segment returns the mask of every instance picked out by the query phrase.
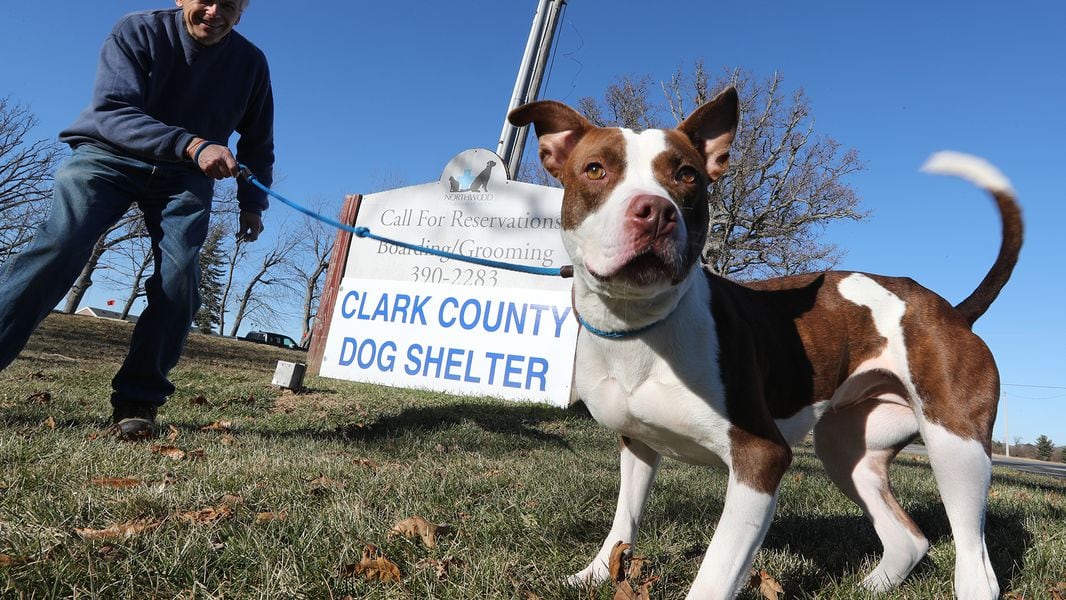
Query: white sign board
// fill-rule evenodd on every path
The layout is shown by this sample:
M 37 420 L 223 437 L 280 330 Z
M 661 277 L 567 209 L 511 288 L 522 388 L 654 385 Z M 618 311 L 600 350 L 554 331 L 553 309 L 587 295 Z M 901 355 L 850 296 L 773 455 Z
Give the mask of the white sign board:
M 326 342 L 320 373 L 324 376 L 398 386 L 547 402 L 561 406 L 569 405 L 577 325 L 572 313 L 569 280 L 475 265 L 363 238 L 353 238 Z M 383 237 L 465 256 L 530 266 L 557 268 L 569 262 L 560 238 L 562 189 L 508 181 L 503 161 L 492 151 L 474 148 L 451 160 L 437 182 L 362 196 L 356 223 Z

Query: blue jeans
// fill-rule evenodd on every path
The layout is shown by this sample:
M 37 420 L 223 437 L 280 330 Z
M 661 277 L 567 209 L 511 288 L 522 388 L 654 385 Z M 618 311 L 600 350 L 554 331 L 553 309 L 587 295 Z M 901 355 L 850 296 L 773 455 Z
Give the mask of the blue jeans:
M 198 257 L 208 231 L 214 180 L 181 164 L 152 164 L 90 145 L 80 145 L 55 174 L 51 215 L 39 228 L 30 244 L 18 255 L 8 260 L 0 273 L 0 369 L 6 368 L 19 353 L 36 327 L 67 292 L 83 268 L 99 238 L 136 203 L 141 210 L 152 244 L 156 270 L 146 282 L 147 305 L 134 328 L 129 353 L 113 381 L 112 405 L 127 407 L 159 407 L 175 389 L 166 376 L 179 359 L 194 316 L 200 305 L 199 291 L 200 269 Z

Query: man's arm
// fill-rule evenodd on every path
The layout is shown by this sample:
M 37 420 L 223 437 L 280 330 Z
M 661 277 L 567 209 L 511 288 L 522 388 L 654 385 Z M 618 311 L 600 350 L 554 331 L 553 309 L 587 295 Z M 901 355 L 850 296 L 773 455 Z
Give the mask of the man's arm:
M 166 124 L 147 114 L 144 109 L 149 76 L 154 62 L 147 44 L 137 38 L 146 35 L 134 27 L 128 19 L 118 24 L 101 49 L 92 104 L 92 113 L 97 130 L 111 143 L 136 154 L 171 161 L 183 160 L 187 151 L 195 136 L 183 128 Z

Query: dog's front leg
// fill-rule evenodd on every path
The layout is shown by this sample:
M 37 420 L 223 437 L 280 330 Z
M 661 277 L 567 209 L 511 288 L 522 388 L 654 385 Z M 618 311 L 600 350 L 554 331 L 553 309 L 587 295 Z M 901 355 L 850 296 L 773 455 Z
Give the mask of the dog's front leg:
M 622 436 L 621 441 L 620 464 L 621 475 L 617 507 L 612 526 L 598 553 L 585 569 L 569 577 L 567 583 L 574 586 L 599 584 L 608 579 L 610 554 L 616 543 L 621 542 L 632 544 L 635 539 L 639 524 L 661 457 L 657 452 L 639 440 Z
M 791 460 L 791 452 L 787 445 L 762 442 L 741 447 L 733 446 L 734 456 L 723 511 L 705 556 L 687 597 L 690 600 L 727 599 L 735 597 L 748 577 L 750 567 L 773 517 L 779 483 Z

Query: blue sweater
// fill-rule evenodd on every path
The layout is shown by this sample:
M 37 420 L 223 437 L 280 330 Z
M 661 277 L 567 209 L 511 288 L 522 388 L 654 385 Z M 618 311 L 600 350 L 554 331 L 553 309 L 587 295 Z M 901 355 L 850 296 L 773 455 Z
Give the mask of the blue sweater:
M 234 30 L 214 46 L 201 46 L 187 33 L 180 8 L 133 13 L 120 20 L 102 47 L 91 103 L 58 138 L 74 147 L 88 142 L 150 162 L 186 162 L 190 169 L 197 169 L 183 152 L 195 136 L 226 145 L 235 130 L 240 136 L 236 146 L 238 162 L 247 165 L 264 185 L 271 185 L 273 161 L 273 99 L 267 61 L 262 51 Z M 237 195 L 241 210 L 260 213 L 269 205 L 265 193 L 240 178 Z

